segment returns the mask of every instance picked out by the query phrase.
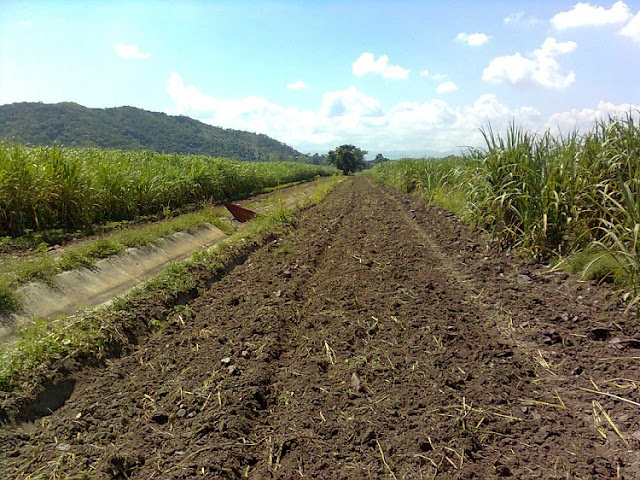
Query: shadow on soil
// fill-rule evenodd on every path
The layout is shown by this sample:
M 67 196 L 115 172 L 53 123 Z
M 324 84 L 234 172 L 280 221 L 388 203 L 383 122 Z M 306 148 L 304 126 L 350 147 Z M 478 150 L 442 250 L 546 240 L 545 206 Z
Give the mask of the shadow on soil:
M 20 411 L 16 417 L 16 423 L 19 424 L 29 422 L 33 422 L 43 417 L 50 415 L 63 406 L 73 393 L 75 388 L 76 382 L 75 378 L 68 378 L 49 386 L 37 396 L 35 400 Z

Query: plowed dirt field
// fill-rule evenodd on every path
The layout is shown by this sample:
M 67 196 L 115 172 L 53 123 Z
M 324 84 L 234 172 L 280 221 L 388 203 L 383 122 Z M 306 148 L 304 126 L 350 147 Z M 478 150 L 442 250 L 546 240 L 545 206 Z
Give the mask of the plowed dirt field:
M 252 253 L 245 262 L 191 303 L 162 330 L 142 340 L 131 352 L 101 368 L 88 368 L 76 376 L 74 394 L 58 411 L 31 424 L 6 425 L 0 429 L 0 478 L 251 478 L 392 479 L 473 478 L 640 478 L 640 334 L 637 320 L 617 302 L 609 289 L 571 278 L 499 253 L 483 236 L 421 200 L 389 191 L 363 176 L 340 184 L 322 203 L 301 213 L 294 230 Z

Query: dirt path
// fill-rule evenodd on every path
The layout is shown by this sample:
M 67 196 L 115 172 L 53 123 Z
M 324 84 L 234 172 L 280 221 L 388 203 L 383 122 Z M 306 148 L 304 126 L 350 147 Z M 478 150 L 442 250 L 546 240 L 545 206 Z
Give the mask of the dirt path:
M 341 185 L 318 206 L 303 213 L 295 232 L 253 253 L 246 262 L 188 306 L 163 331 L 143 341 L 132 354 L 113 361 L 106 369 L 88 370 L 76 378 L 74 394 L 57 412 L 30 425 L 6 426 L 0 430 L 0 476 L 4 478 L 66 478 L 71 475 L 99 478 L 408 478 L 638 478 L 640 474 L 640 396 L 638 392 L 640 345 L 637 322 L 611 301 L 607 290 L 548 273 L 545 269 L 500 256 L 454 218 L 417 200 L 382 190 L 363 176 Z

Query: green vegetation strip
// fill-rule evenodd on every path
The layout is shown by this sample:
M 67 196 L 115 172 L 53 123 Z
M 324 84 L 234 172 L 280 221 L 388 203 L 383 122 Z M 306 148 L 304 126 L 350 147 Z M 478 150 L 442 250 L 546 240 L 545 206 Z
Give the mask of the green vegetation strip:
M 490 232 L 505 246 L 516 246 L 537 258 L 558 261 L 570 270 L 578 269 L 596 278 L 614 280 L 628 289 L 632 305 L 640 300 L 640 130 L 637 113 L 596 122 L 590 131 L 582 135 L 576 133 L 555 136 L 548 132 L 538 135 L 512 126 L 503 137 L 489 128 L 482 130 L 486 143 L 486 149 L 473 150 L 464 158 L 398 161 L 379 164 L 373 170 L 374 177 L 403 191 L 420 193 L 434 203 L 452 211 L 467 221 Z
M 78 361 L 82 363 L 94 363 L 119 352 L 129 343 L 128 336 L 133 330 L 137 333 L 148 331 L 159 326 L 168 317 L 172 310 L 189 307 L 178 307 L 180 299 L 206 286 L 206 280 L 221 276 L 240 259 L 290 225 L 294 218 L 295 208 L 274 208 L 247 224 L 248 228 L 231 236 L 213 248 L 198 250 L 188 260 L 172 264 L 161 274 L 139 287 L 123 298 L 108 306 L 95 309 L 74 317 L 61 317 L 49 322 L 41 321 L 19 328 L 12 342 L 0 346 L 0 390 L 11 391 L 18 386 L 28 391 L 30 385 L 41 384 L 42 378 L 53 374 L 51 370 L 56 361 Z M 338 177 L 323 178 L 314 193 L 295 209 L 318 203 L 344 178 Z M 144 320 L 144 326 L 137 325 Z M 149 309 L 145 313 L 141 308 Z
M 191 205 L 207 202 L 217 203 L 246 197 L 280 185 L 332 174 L 337 171 L 333 168 L 294 162 L 242 162 L 196 155 L 161 154 L 136 151 L 112 151 L 96 149 L 77 149 L 54 147 L 27 147 L 0 143 L 0 235 L 20 236 L 34 232 L 55 229 L 73 231 L 113 221 L 129 220 Z

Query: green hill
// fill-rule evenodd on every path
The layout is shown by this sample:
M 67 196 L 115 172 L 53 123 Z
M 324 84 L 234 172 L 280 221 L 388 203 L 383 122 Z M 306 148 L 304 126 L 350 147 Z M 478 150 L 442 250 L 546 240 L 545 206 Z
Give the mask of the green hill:
M 164 153 L 199 154 L 251 161 L 299 160 L 308 161 L 307 157 L 296 150 L 265 135 L 211 126 L 185 116 L 173 116 L 132 107 L 122 107 L 102 109 L 89 108 L 73 103 L 46 104 L 42 103 L 15 103 L 0 106 L 0 138 L 29 145 L 46 145 L 59 144 L 65 146 L 131 150 L 148 150 Z

